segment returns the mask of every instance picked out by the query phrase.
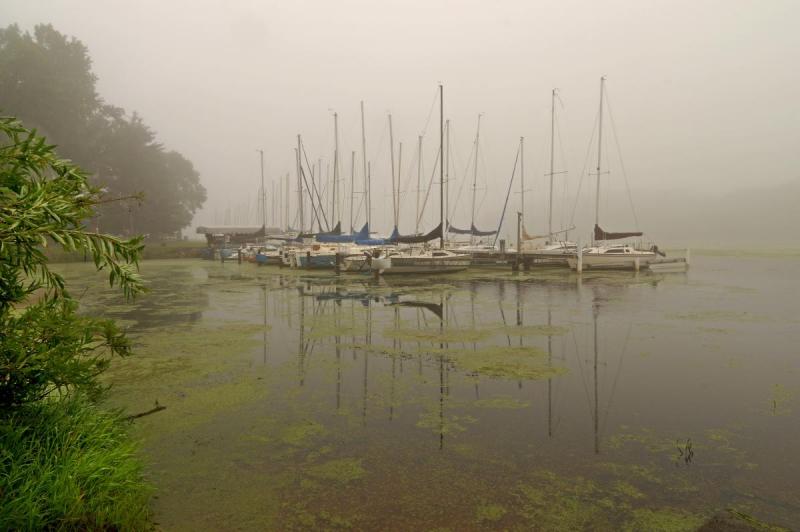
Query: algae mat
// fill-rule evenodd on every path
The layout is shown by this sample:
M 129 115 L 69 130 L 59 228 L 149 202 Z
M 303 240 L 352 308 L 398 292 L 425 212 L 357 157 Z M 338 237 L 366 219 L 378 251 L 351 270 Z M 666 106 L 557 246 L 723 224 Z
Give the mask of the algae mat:
M 800 445 L 800 310 L 794 293 L 800 280 L 800 258 L 791 255 L 755 257 L 699 256 L 688 275 L 608 274 L 581 277 L 555 270 L 406 279 L 386 281 L 192 260 L 147 261 L 141 267 L 151 291 L 130 304 L 123 301 L 84 265 L 58 265 L 81 295 L 82 311 L 116 318 L 129 328 L 137 354 L 114 363 L 106 378 L 112 389 L 108 405 L 138 414 L 158 404 L 167 408 L 133 423 L 158 494 L 152 502 L 157 528 L 165 530 L 374 530 L 691 530 L 725 507 L 788 527 L 800 521 L 800 467 L 792 454 Z

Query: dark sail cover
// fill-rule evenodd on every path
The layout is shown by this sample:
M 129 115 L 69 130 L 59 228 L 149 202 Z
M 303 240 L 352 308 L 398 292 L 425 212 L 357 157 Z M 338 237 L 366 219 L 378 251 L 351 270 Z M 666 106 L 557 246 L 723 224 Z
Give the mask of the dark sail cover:
M 459 229 L 451 225 L 447 228 L 449 233 L 460 234 L 468 234 L 476 236 L 489 236 L 493 235 L 497 233 L 497 231 L 479 231 L 473 224 L 469 230 Z
M 641 232 L 621 232 L 615 233 L 603 231 L 598 225 L 594 225 L 594 240 L 613 240 L 634 237 L 638 237 L 644 234 Z
M 407 236 L 397 235 L 392 240 L 399 243 L 405 243 L 409 244 L 422 243 L 441 238 L 442 236 L 442 226 L 441 222 L 437 227 L 428 233 L 423 235 L 415 235 Z
M 331 231 L 326 234 L 333 235 L 340 235 L 342 234 L 341 229 L 341 222 L 339 221 Z
M 301 240 L 304 238 L 311 238 L 324 235 L 332 236 L 336 236 L 341 235 L 341 222 L 337 222 L 336 226 L 332 230 L 328 232 L 310 233 L 303 233 L 298 235 L 297 240 Z

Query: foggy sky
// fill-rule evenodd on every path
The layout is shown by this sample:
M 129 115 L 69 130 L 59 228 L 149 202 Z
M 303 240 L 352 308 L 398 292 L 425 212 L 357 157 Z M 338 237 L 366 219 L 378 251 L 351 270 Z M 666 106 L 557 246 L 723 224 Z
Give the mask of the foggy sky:
M 333 161 L 333 110 L 339 113 L 343 184 L 349 185 L 351 149 L 357 151 L 357 183 L 361 183 L 359 101 L 364 99 L 367 116 L 367 156 L 373 167 L 373 227 L 383 233 L 391 230 L 390 176 L 387 113 L 393 113 L 395 142 L 403 141 L 402 233 L 414 230 L 417 137 L 426 125 L 439 81 L 445 85 L 445 116 L 452 121 L 453 149 L 451 199 L 455 198 L 472 146 L 478 112 L 482 113 L 477 224 L 482 228 L 497 225 L 520 136 L 525 136 L 526 209 L 528 230 L 541 232 L 545 228 L 546 173 L 549 162 L 550 90 L 558 86 L 562 103 L 558 105 L 561 146 L 556 149 L 559 188 L 566 182 L 567 198 L 557 197 L 556 221 L 569 218 L 597 112 L 599 77 L 604 75 L 633 199 L 671 192 L 663 210 L 681 210 L 681 196 L 721 198 L 732 191 L 774 186 L 799 179 L 800 76 L 800 1 L 472 1 L 450 2 L 430 0 L 281 2 L 188 0 L 51 0 L 0 0 L 0 24 L 18 23 L 24 30 L 44 22 L 83 41 L 89 47 L 101 96 L 108 102 L 140 113 L 168 148 L 180 151 L 195 163 L 210 197 L 194 224 L 221 223 L 225 209 L 253 205 L 259 183 L 258 148 L 264 149 L 268 184 L 290 172 L 295 186 L 294 146 L 302 133 L 309 156 Z M 601 209 L 610 229 L 630 229 L 633 222 L 614 142 L 606 147 L 610 168 Z M 438 144 L 438 107 L 434 108 L 425 134 L 424 161 L 427 185 Z M 594 178 L 584 177 L 578 219 L 586 233 L 594 198 Z M 452 223 L 469 226 L 470 182 L 464 188 Z M 438 212 L 438 192 L 432 192 L 424 229 L 431 229 Z M 649 206 L 636 205 L 640 228 L 647 230 Z M 509 216 L 519 209 L 519 194 L 511 194 Z M 605 138 L 614 138 L 609 121 Z M 344 200 L 346 227 L 349 199 Z

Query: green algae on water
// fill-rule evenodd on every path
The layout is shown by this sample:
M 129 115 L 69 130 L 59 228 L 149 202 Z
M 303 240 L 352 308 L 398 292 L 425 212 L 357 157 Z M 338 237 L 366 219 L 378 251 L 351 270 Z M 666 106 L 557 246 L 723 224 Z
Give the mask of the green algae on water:
M 520 409 L 529 407 L 530 403 L 526 401 L 522 401 L 508 396 L 501 396 L 492 398 L 475 400 L 472 404 L 477 407 L 481 408 L 496 409 Z
M 443 330 L 437 329 L 395 328 L 397 329 L 388 329 L 383 332 L 383 336 L 389 338 L 395 338 L 404 340 L 436 343 L 470 343 L 484 340 L 492 336 L 493 331 L 468 328 L 459 329 L 449 328 Z
M 341 458 L 327 461 L 321 464 L 312 466 L 306 469 L 306 473 L 312 477 L 321 480 L 332 481 L 345 484 L 357 480 L 361 479 L 365 476 L 366 472 L 362 465 L 362 459 L 350 458 Z
M 652 532 L 692 532 L 697 530 L 703 523 L 704 517 L 699 515 L 688 513 L 677 509 L 665 508 L 659 509 L 639 508 L 633 510 L 631 519 L 626 522 L 622 529 L 624 532 L 639 532 L 643 531 Z
M 326 429 L 320 424 L 313 421 L 304 421 L 304 422 L 293 424 L 286 427 L 281 431 L 281 441 L 289 445 L 296 446 L 304 446 L 312 439 L 324 434 Z
M 537 348 L 525 346 L 492 346 L 476 350 L 462 349 L 452 349 L 443 351 L 449 360 L 462 370 L 471 373 L 475 373 L 490 377 L 531 380 L 541 380 L 559 376 L 567 372 L 566 368 L 550 365 L 547 360 L 546 353 Z
M 476 509 L 476 520 L 480 523 L 490 522 L 489 523 L 498 521 L 504 517 L 509 511 L 503 506 L 499 504 L 481 504 Z

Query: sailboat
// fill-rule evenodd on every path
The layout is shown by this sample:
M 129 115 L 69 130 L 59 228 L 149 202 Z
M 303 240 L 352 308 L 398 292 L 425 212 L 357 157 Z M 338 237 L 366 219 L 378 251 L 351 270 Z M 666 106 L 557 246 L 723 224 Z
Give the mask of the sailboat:
M 664 256 L 658 249 L 656 245 L 648 249 L 641 249 L 632 244 L 626 243 L 620 244 L 606 243 L 611 240 L 617 240 L 642 236 L 643 232 L 609 232 L 601 229 L 599 217 L 600 195 L 600 183 L 602 164 L 602 137 L 603 115 L 603 102 L 605 83 L 605 77 L 600 78 L 600 99 L 598 129 L 598 151 L 596 172 L 597 180 L 595 203 L 595 221 L 592 239 L 592 246 L 581 251 L 582 268 L 597 269 L 639 269 L 656 260 L 659 255 Z M 578 268 L 579 259 L 577 255 L 570 255 L 567 260 L 570 267 L 575 270 Z
M 473 171 L 472 198 L 471 209 L 471 221 L 469 229 L 460 229 L 453 226 L 448 223 L 447 232 L 456 235 L 470 235 L 470 242 L 448 248 L 453 252 L 470 254 L 489 253 L 496 251 L 496 246 L 476 241 L 476 237 L 486 237 L 495 235 L 498 231 L 481 231 L 475 225 L 475 216 L 477 184 L 478 153 L 480 136 L 481 114 L 478 117 L 475 141 Z
M 370 271 L 376 274 L 426 273 L 446 273 L 460 271 L 470 267 L 471 259 L 469 255 L 460 254 L 445 250 L 444 219 L 444 157 L 440 155 L 440 226 L 434 231 L 438 232 L 440 243 L 439 249 L 435 250 L 424 249 L 411 249 L 390 251 L 378 248 L 370 253 L 368 260 Z M 440 154 L 444 154 L 444 124 L 443 101 L 443 86 L 439 84 L 440 108 Z M 417 237 L 405 237 L 413 239 Z
M 565 239 L 554 238 L 558 235 L 566 233 L 570 230 L 553 231 L 553 205 L 554 175 L 564 172 L 554 172 L 555 119 L 555 103 L 557 96 L 557 89 L 553 89 L 551 95 L 551 114 L 550 157 L 549 186 L 548 231 L 547 235 L 539 235 L 533 236 L 528 234 L 524 226 L 524 184 L 521 191 L 523 199 L 523 225 L 521 238 L 522 242 L 546 238 L 545 244 L 533 247 L 531 254 L 534 258 L 536 263 L 551 265 L 560 264 L 567 265 L 567 257 L 577 253 L 577 245 Z

